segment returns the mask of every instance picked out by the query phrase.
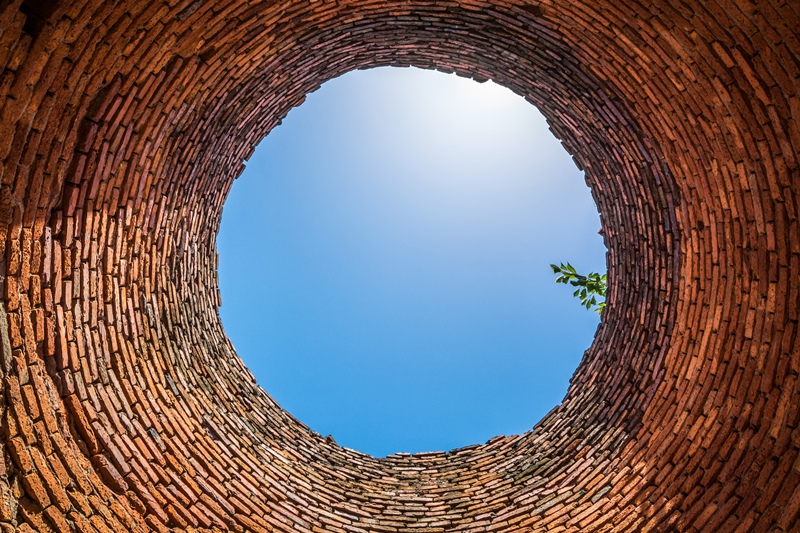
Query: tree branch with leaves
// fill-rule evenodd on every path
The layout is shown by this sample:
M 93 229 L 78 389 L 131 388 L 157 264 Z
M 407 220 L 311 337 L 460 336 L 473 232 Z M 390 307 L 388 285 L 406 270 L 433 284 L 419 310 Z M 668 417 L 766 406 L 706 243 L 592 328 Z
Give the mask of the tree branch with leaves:
M 591 272 L 585 276 L 577 273 L 574 267 L 568 262 L 566 265 L 562 263 L 560 265 L 550 264 L 554 274 L 557 274 L 556 283 L 568 284 L 576 288 L 572 296 L 579 298 L 582 304 L 587 310 L 593 308 L 598 313 L 602 313 L 606 304 L 605 299 L 607 288 L 607 275 Z M 597 297 L 604 298 L 598 302 Z

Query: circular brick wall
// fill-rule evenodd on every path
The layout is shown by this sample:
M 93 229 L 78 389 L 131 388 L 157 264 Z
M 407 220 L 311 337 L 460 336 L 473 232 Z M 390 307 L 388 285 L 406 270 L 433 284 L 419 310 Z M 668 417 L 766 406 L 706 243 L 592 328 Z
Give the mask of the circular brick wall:
M 800 526 L 800 344 L 797 331 L 800 302 L 800 130 L 800 8 L 786 1 L 457 0 L 251 2 L 246 0 L 72 1 L 12 0 L 0 6 L 0 158 L 0 278 L 3 296 L 0 317 L 3 390 L 0 477 L 1 531 L 298 531 L 302 532 L 671 531 L 797 531 Z M 226 338 L 218 317 L 215 236 L 225 195 L 257 142 L 320 83 L 350 70 L 382 65 L 412 65 L 497 81 L 538 105 L 585 173 L 602 215 L 610 278 L 609 306 L 563 402 L 528 433 L 448 452 L 372 458 L 317 435 L 283 411 L 254 381 Z

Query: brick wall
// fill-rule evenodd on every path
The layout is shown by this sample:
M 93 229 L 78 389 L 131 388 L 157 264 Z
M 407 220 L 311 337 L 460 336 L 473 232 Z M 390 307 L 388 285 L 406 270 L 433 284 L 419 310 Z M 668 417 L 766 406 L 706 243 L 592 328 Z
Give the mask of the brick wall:
M 800 5 L 790 0 L 558 0 L 153 0 L 8 0 L 0 3 L 0 369 L 3 384 L 0 471 L 0 531 L 276 531 L 280 532 L 703 531 L 800 531 L 800 220 Z M 373 458 L 326 441 L 284 412 L 254 381 L 226 338 L 218 317 L 215 236 L 225 195 L 258 141 L 322 82 L 355 68 L 414 65 L 497 82 L 523 95 L 542 111 L 586 175 L 601 213 L 608 252 L 610 295 L 602 323 L 562 403 L 528 433 L 448 452 Z

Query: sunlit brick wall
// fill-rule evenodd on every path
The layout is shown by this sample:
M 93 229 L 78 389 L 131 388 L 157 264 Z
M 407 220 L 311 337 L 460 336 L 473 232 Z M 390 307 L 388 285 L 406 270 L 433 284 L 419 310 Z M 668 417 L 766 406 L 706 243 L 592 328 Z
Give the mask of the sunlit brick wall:
M 637 1 L 633 0 L 340 0 L 272 1 L 234 0 L 12 0 L 0 2 L 0 348 L 3 385 L 0 472 L 0 531 L 272 531 L 283 532 L 702 531 L 800 531 L 800 342 L 797 331 L 800 302 L 800 4 L 786 0 Z M 414 65 L 497 82 L 525 96 L 547 116 L 555 132 L 585 171 L 602 216 L 610 279 L 609 303 L 592 347 L 587 351 L 563 402 L 530 432 L 458 450 L 376 459 L 327 441 L 282 411 L 246 370 L 226 338 L 218 314 L 215 237 L 226 193 L 259 140 L 322 82 L 355 68 Z

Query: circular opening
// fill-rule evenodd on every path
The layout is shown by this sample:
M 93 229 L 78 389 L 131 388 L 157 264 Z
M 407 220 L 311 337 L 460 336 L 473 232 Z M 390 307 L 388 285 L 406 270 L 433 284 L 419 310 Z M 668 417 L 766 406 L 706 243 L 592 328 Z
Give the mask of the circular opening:
M 569 261 L 584 270 L 605 271 L 605 259 L 597 212 L 581 174 L 534 107 L 504 88 L 430 71 L 385 68 L 353 72 L 327 83 L 289 116 L 258 148 L 226 202 L 219 236 L 221 313 L 227 333 L 258 381 L 283 407 L 319 433 L 332 435 L 340 444 L 378 456 L 400 451 L 446 450 L 485 441 L 494 435 L 526 432 L 564 396 L 571 375 L 597 329 L 597 315 L 581 309 L 570 288 L 555 284 L 549 264 Z

